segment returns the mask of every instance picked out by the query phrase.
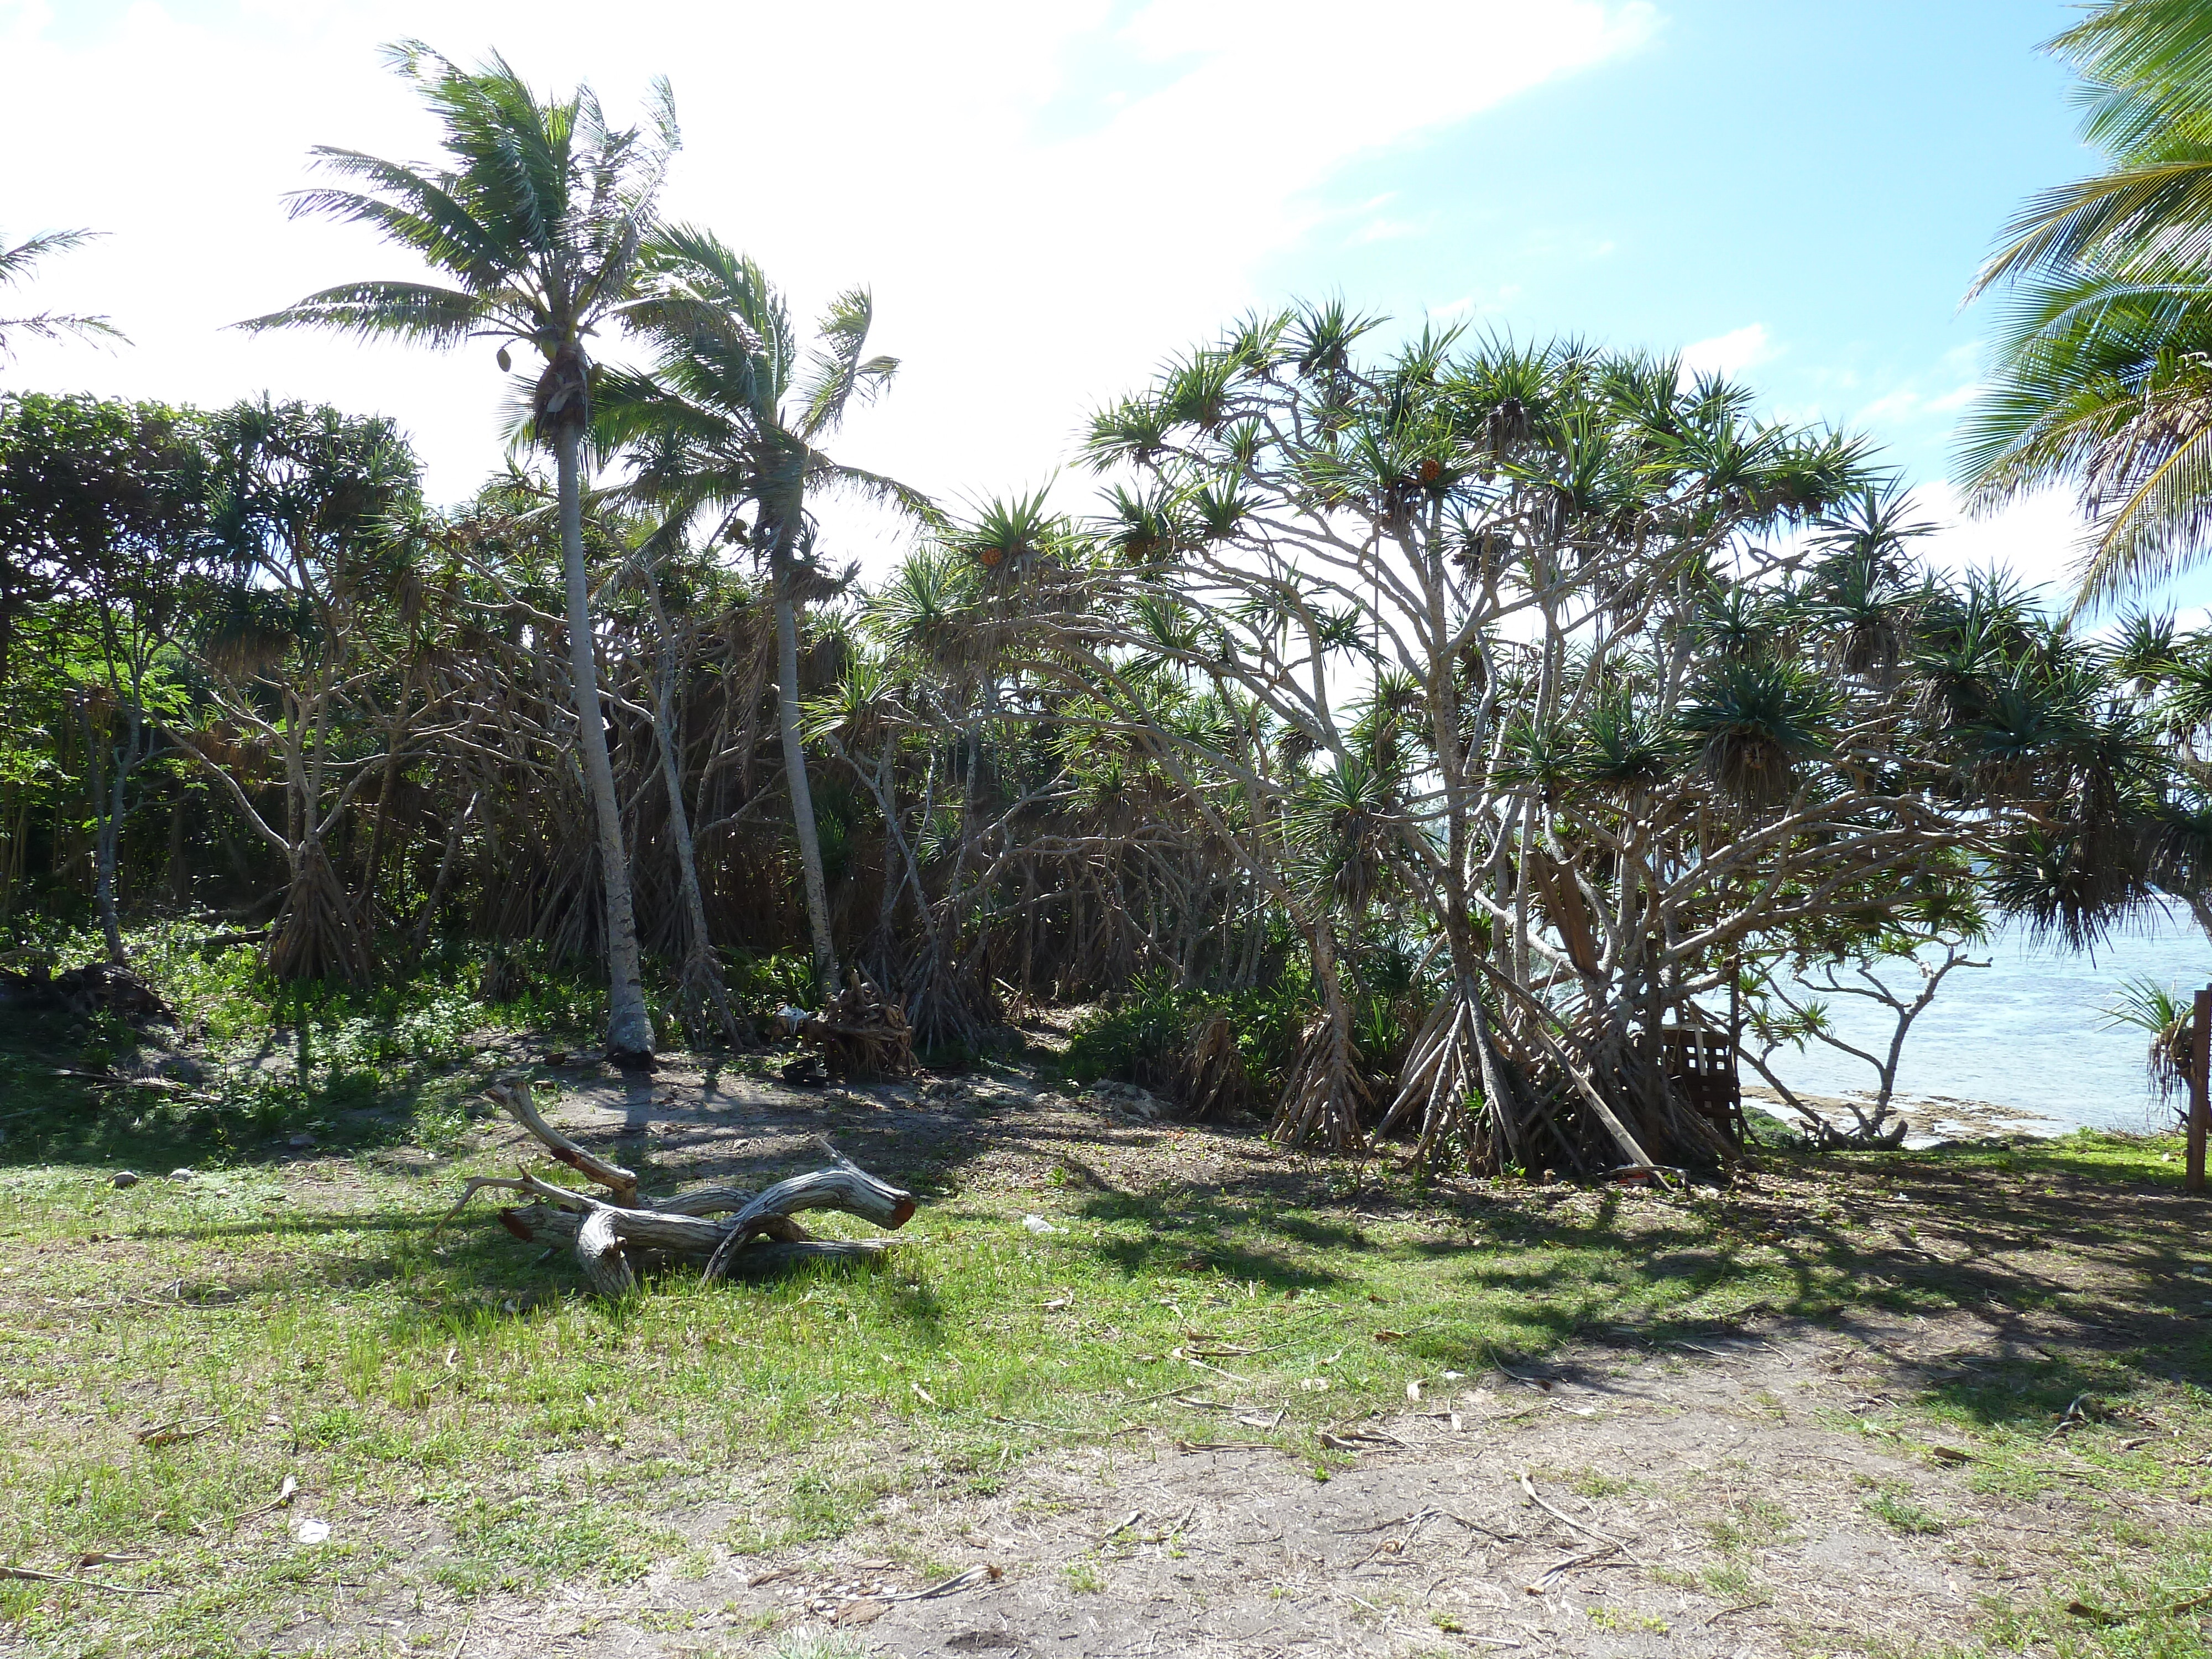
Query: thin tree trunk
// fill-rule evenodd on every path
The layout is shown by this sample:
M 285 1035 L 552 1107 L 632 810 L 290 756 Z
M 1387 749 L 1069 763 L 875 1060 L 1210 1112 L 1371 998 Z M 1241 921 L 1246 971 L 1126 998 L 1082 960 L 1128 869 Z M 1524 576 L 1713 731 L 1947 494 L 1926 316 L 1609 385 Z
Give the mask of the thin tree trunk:
M 95 819 L 94 858 L 95 892 L 110 962 L 119 966 L 128 963 L 121 933 L 116 892 L 116 844 L 126 774 L 122 757 L 118 756 L 112 802 L 103 799 L 107 789 L 100 763 L 100 743 L 94 726 L 88 706 L 80 698 L 79 710 L 87 744 L 87 778 Z
M 172 905 L 182 907 L 189 898 L 191 874 L 187 857 L 185 815 L 188 796 L 180 777 L 174 786 L 172 805 L 167 878 Z
M 605 906 L 610 1002 L 606 1041 L 610 1053 L 619 1057 L 649 1057 L 653 1051 L 652 1025 L 643 997 L 641 963 L 627 861 L 599 692 L 581 526 L 580 428 L 564 422 L 556 433 L 560 524 L 567 595 L 572 686 L 579 722 L 582 768 L 595 814 Z
M 480 789 L 472 793 L 463 812 L 449 827 L 441 857 L 431 887 L 417 916 L 412 934 L 411 954 L 419 958 L 426 950 L 437 911 L 446 892 L 461 835 L 473 816 L 482 795 Z
M 21 866 L 23 814 L 16 804 L 20 792 L 10 790 L 0 793 L 0 825 L 6 836 L 4 855 L 0 855 L 0 924 L 4 924 L 12 913 L 12 902 Z
M 696 990 L 710 1005 L 724 1038 L 736 1047 L 750 1047 L 738 1024 L 712 951 L 683 783 L 683 775 L 673 708 L 676 677 L 676 650 L 655 580 L 648 569 L 644 578 L 659 636 L 659 670 L 655 678 L 654 725 L 668 803 L 670 832 L 675 844 L 689 936 L 684 978 L 687 992 Z
M 819 840 L 805 762 L 799 720 L 796 615 L 789 592 L 789 571 L 776 572 L 775 616 L 779 655 L 778 692 L 780 725 L 795 832 L 800 848 L 805 887 L 820 996 L 825 1000 L 836 995 L 839 987 L 838 965 L 832 935 Z
M 362 872 L 362 896 L 358 910 L 364 935 L 373 941 L 379 932 L 379 878 L 387 829 L 390 794 L 398 766 L 398 740 L 413 689 L 413 672 L 411 665 L 401 685 L 398 705 L 387 728 L 386 757 L 374 812 L 373 827 Z

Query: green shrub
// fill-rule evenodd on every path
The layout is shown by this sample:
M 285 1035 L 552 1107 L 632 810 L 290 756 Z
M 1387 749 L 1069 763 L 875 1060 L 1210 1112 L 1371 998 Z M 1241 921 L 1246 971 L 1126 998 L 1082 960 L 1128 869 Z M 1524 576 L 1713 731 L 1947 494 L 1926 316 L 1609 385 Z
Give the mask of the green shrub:
M 1075 1027 L 1062 1067 L 1072 1080 L 1085 1085 L 1107 1078 L 1133 1083 L 1158 1092 L 1171 1092 L 1180 1077 L 1192 1026 L 1197 1017 L 1218 1000 L 1177 985 L 1165 975 L 1138 978 L 1114 1007 L 1095 1010 Z
M 785 1004 L 808 1009 L 818 1007 L 817 978 L 811 954 L 794 950 L 763 955 L 734 950 L 721 953 L 725 987 L 733 1007 L 742 1012 L 766 1016 Z
M 1243 1095 L 1247 1103 L 1270 1099 L 1281 1087 L 1314 1007 L 1310 981 L 1303 975 L 1284 975 L 1269 986 L 1231 994 L 1179 986 L 1164 975 L 1139 978 L 1115 1006 L 1096 1010 L 1077 1024 L 1061 1067 L 1069 1079 L 1082 1085 L 1109 1078 L 1135 1084 L 1171 1098 L 1184 1097 L 1192 1037 L 1202 1023 L 1217 1012 L 1226 1018 L 1235 1036 L 1243 1072 Z

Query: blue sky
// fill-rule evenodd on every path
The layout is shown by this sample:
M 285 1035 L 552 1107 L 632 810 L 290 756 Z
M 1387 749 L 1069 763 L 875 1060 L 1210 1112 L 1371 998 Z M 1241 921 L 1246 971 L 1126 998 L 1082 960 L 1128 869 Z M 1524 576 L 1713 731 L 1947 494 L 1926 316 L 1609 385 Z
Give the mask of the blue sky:
M 1085 410 L 1245 307 L 1334 291 L 1416 325 L 1425 310 L 1514 331 L 1677 349 L 1741 372 L 1776 414 L 1865 428 L 1944 515 L 1950 434 L 1973 381 L 1985 313 L 1958 303 L 1996 227 L 2028 191 L 2087 169 L 2061 69 L 2034 49 L 2075 12 L 2036 0 L 1909 4 L 1713 0 L 1374 0 L 1358 9 L 1300 0 L 1072 0 L 1063 4 L 752 6 L 641 0 L 618 13 L 569 0 L 0 0 L 0 133 L 13 155 L 50 158 L 0 186 L 0 234 L 90 223 L 112 234 L 54 270 L 33 299 L 111 312 L 137 343 L 119 353 L 34 349 L 0 381 L 213 402 L 265 386 L 398 415 L 430 459 L 434 489 L 457 495 L 495 459 L 498 381 L 485 362 L 335 341 L 242 338 L 220 325 L 330 282 L 402 268 L 359 230 L 287 222 L 277 204 L 316 142 L 419 156 L 428 131 L 373 48 L 412 33 L 465 59 L 495 44 L 545 83 L 586 76 L 620 108 L 658 71 L 672 76 L 688 135 L 670 204 L 757 253 L 807 309 L 849 281 L 873 285 L 880 345 L 906 360 L 902 383 L 847 434 L 853 457 L 957 499 L 1048 477 Z M 2063 509 L 2045 505 L 1946 536 L 1947 557 L 2010 556 L 2038 577 L 2058 571 L 2070 532 Z
M 1414 151 L 1351 168 L 1341 188 L 1379 205 L 1334 249 L 1302 249 L 1282 260 L 1279 280 L 1295 288 L 1326 279 L 1402 313 L 1472 299 L 1481 317 L 1522 332 L 1586 331 L 1613 342 L 1667 347 L 1761 330 L 1765 349 L 1749 352 L 1743 370 L 1780 410 L 1873 425 L 1913 477 L 1942 476 L 1956 407 L 1928 408 L 1972 383 L 1986 307 L 1959 311 L 1960 298 L 1999 223 L 2029 191 L 2086 169 L 2062 69 L 2034 47 L 2065 22 L 2069 8 L 2033 3 L 1714 3 L 1682 0 L 1639 48 L 1528 93 Z

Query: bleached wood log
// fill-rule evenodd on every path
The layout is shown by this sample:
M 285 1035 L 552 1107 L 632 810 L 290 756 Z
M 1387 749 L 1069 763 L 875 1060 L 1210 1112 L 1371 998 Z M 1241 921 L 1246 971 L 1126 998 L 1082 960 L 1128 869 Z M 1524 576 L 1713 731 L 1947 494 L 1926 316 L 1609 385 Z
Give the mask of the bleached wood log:
M 544 1224 L 550 1233 L 564 1238 L 575 1237 L 587 1217 L 603 1211 L 610 1215 L 614 1235 L 630 1246 L 704 1260 L 721 1243 L 731 1224 L 701 1217 L 610 1205 L 594 1195 L 559 1188 L 526 1174 L 522 1178 L 525 1189 L 538 1198 L 548 1212 Z M 565 1223 L 554 1224 L 553 1216 L 566 1216 Z
M 655 1197 L 648 1201 L 653 1208 L 671 1215 L 703 1216 L 743 1210 L 757 1195 L 750 1191 L 725 1187 L 709 1187 L 663 1197 Z
M 890 1241 L 817 1240 L 791 1217 L 793 1212 L 821 1208 L 844 1210 L 891 1230 L 902 1226 L 915 1212 L 915 1195 L 873 1176 L 821 1140 L 817 1142 L 837 1166 L 792 1177 L 754 1195 L 730 1188 L 704 1188 L 640 1206 L 612 1203 L 597 1194 L 557 1186 L 521 1169 L 514 1178 L 477 1177 L 471 1181 L 454 1212 L 476 1191 L 486 1187 L 523 1193 L 536 1202 L 498 1212 L 500 1224 L 521 1241 L 569 1243 L 594 1290 L 615 1298 L 633 1293 L 640 1274 L 678 1263 L 698 1265 L 709 1282 L 726 1277 L 758 1277 L 806 1261 L 872 1260 L 890 1248 Z
M 884 1239 L 847 1241 L 814 1239 L 797 1243 L 757 1242 L 732 1251 L 723 1270 L 724 1278 L 752 1279 L 775 1276 L 808 1263 L 876 1261 L 896 1248 L 896 1241 Z
M 497 1212 L 501 1224 L 521 1242 L 575 1246 L 587 1220 L 597 1215 L 606 1215 L 635 1272 L 647 1273 L 673 1265 L 702 1266 L 726 1234 L 715 1226 L 711 1244 L 701 1242 L 704 1235 L 678 1234 L 665 1228 L 669 1215 L 602 1209 L 586 1213 L 541 1202 Z M 763 1217 L 757 1241 L 733 1251 L 726 1278 L 757 1277 L 780 1262 L 787 1266 L 817 1259 L 874 1259 L 890 1248 L 893 1241 L 840 1241 L 815 1239 L 788 1217 Z M 786 1244 L 835 1247 L 779 1255 L 766 1254 L 774 1248 Z
M 601 1206 L 583 1219 L 575 1240 L 574 1252 L 587 1281 L 598 1293 L 617 1301 L 635 1293 L 637 1280 L 617 1228 L 617 1218 L 625 1212 Z
M 609 1189 L 621 1206 L 634 1206 L 637 1200 L 638 1177 L 635 1172 L 603 1158 L 575 1143 L 548 1123 L 534 1103 L 527 1079 L 517 1075 L 496 1079 L 486 1087 L 486 1095 L 503 1106 L 526 1131 L 540 1141 L 556 1159 Z
M 736 1212 L 733 1228 L 744 1232 L 765 1216 L 790 1215 L 808 1209 L 836 1209 L 856 1215 L 895 1231 L 912 1218 L 916 1202 L 914 1195 L 853 1166 L 809 1172 L 774 1184 Z

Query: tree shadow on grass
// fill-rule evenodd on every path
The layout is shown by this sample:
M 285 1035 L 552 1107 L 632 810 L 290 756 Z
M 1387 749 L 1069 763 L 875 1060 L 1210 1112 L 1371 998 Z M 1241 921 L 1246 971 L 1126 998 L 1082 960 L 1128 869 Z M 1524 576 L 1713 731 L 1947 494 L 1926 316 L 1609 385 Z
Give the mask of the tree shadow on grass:
M 2164 1180 L 2104 1172 L 2063 1149 L 1822 1156 L 1762 1153 L 1765 1166 L 1826 1184 L 1813 1204 L 1709 1185 L 1689 1195 L 1629 1203 L 1607 1188 L 1593 1205 L 1573 1189 L 1438 1180 L 1427 1182 L 1283 1152 L 1248 1126 L 1142 1125 L 1079 1109 L 994 1107 L 988 1112 L 775 1098 L 744 1109 L 750 1137 L 730 1138 L 731 1111 L 654 1103 L 634 1090 L 613 1107 L 617 1118 L 579 1132 L 578 1139 L 609 1148 L 659 1187 L 729 1182 L 753 1187 L 820 1160 L 793 1139 L 828 1128 L 843 1152 L 884 1176 L 930 1196 L 996 1178 L 994 1164 L 1018 1158 L 1066 1189 L 1060 1211 L 1124 1236 L 1061 1244 L 1130 1278 L 1255 1281 L 1274 1291 L 1343 1289 L 1371 1267 L 1419 1263 L 1433 1269 L 1439 1297 L 1462 1296 L 1471 1312 L 1435 1342 L 1418 1332 L 1407 1352 L 1460 1358 L 1477 1322 L 1493 1348 L 1526 1358 L 1574 1342 L 1693 1340 L 1726 1318 L 1847 1320 L 1856 1310 L 1900 1315 L 1965 1308 L 1990 1326 L 1996 1351 L 2054 1344 L 2082 1356 L 2076 1369 L 2094 1379 L 2117 1374 L 2201 1383 L 2211 1373 L 2196 1317 L 2212 1285 L 2186 1279 L 2202 1257 L 2199 1213 Z M 387 1237 L 428 1230 L 455 1190 L 372 1212 L 176 1222 L 145 1236 L 301 1243 L 340 1230 Z M 445 1264 L 482 1285 L 542 1285 L 550 1297 L 576 1294 L 572 1267 L 533 1266 L 534 1249 L 469 1218 L 445 1234 Z M 186 1144 L 113 1130 L 114 1114 L 76 1085 L 65 1100 L 18 1067 L 14 1093 L 44 1091 L 56 1135 L 89 1110 L 111 1121 L 104 1141 L 143 1161 Z M 2011 1410 L 2012 1381 L 1988 1387 L 1929 1373 L 1930 1390 L 1961 1389 L 1959 1410 Z M 1451 1237 L 1397 1237 L 1386 1249 L 1368 1230 L 1378 1221 L 1422 1223 Z M 45 1144 L 22 1138 L 13 1122 L 3 1163 L 37 1162 Z M 1006 1221 L 1000 1194 L 992 1205 L 934 1211 L 950 1219 Z M 2074 1378 L 2051 1368 L 2031 1411 Z M 679 1145 L 700 1161 L 654 1161 Z

